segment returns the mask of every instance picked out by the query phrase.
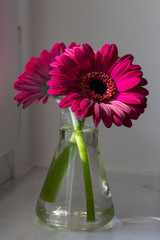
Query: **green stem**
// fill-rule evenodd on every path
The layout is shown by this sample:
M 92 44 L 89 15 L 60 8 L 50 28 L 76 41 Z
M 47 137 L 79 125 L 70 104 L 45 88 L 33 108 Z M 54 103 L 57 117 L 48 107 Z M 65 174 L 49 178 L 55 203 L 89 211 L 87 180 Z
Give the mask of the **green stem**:
M 57 153 L 59 150 L 59 146 L 57 149 L 54 156 L 46 178 L 42 189 L 40 195 L 40 199 L 44 201 L 50 202 L 54 202 L 55 201 L 60 188 L 63 181 L 66 175 L 67 171 L 75 158 L 75 157 L 77 153 L 77 146 L 75 138 L 75 133 L 73 133 L 70 139 L 70 140 L 63 150 L 61 154 L 59 156 Z M 82 118 L 80 122 L 81 127 L 83 128 L 84 124 L 85 118 Z
M 72 119 L 75 132 L 75 137 L 79 152 L 82 164 L 84 179 L 85 190 L 86 198 L 87 219 L 87 221 L 91 221 L 89 222 L 95 221 L 95 216 L 94 199 L 93 192 L 91 175 L 90 168 L 89 160 L 87 151 L 83 136 L 82 128 L 80 123 L 76 116 L 72 111 L 71 113 Z
M 57 151 L 54 156 L 50 167 L 46 178 L 42 189 L 40 195 L 40 199 L 49 202 L 53 202 L 55 201 L 60 188 L 64 178 L 65 178 L 67 171 L 72 162 L 72 161 L 75 157 L 77 152 L 77 145 L 76 143 L 74 134 L 73 133 L 69 142 L 64 149 L 61 154 L 57 157 Z

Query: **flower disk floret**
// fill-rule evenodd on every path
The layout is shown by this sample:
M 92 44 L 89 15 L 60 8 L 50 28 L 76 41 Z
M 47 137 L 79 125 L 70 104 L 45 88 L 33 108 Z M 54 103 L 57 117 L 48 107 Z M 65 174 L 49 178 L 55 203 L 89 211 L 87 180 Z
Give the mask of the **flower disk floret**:
M 147 84 L 147 81 L 143 78 L 143 74 L 139 65 L 133 65 L 133 57 L 130 53 L 122 57 L 118 57 L 118 50 L 115 44 L 105 44 L 99 51 L 95 52 L 89 44 L 85 43 L 81 46 L 76 46 L 76 45 L 71 48 L 66 48 L 64 52 L 56 57 L 54 62 L 50 64 L 52 68 L 50 72 L 51 78 L 46 84 L 50 87 L 47 92 L 50 95 L 54 95 L 63 96 L 59 104 L 61 108 L 71 107 L 71 111 L 76 113 L 77 118 L 93 116 L 94 125 L 98 125 L 101 120 L 102 120 L 106 127 L 110 128 L 113 123 L 118 126 L 123 125 L 127 127 L 132 127 L 132 119 L 136 119 L 145 111 L 148 92 L 143 86 Z

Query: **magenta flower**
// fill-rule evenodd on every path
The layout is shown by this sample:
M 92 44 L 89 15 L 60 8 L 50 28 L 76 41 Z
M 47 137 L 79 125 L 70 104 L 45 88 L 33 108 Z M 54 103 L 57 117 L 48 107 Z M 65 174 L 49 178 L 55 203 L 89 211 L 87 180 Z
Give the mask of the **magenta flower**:
M 56 61 L 50 64 L 54 68 L 49 72 L 52 76 L 48 83 L 47 83 L 50 87 L 47 94 L 66 96 L 59 102 L 59 107 L 63 108 L 67 107 L 71 107 L 72 112 L 76 113 L 77 118 L 93 116 L 94 125 L 98 125 L 101 119 L 107 128 L 111 127 L 112 123 L 118 126 L 125 125 L 123 126 L 132 127 L 131 119 L 136 119 L 143 113 L 146 106 L 146 95 L 148 95 L 148 91 L 143 86 L 147 84 L 147 81 L 141 76 L 143 75 L 140 66 L 132 64 L 133 60 L 133 56 L 129 54 L 119 58 L 118 55 L 118 51 L 116 45 L 112 44 L 105 44 L 100 51 L 94 52 L 90 45 L 85 43 L 81 46 L 75 46 L 71 49 L 67 48 L 63 54 L 56 57 Z
M 43 103 L 47 103 L 49 96 L 47 93 L 48 88 L 49 88 L 46 83 L 52 77 L 48 74 L 51 69 L 50 63 L 55 61 L 55 57 L 62 54 L 65 50 L 66 46 L 62 43 L 56 43 L 58 44 L 54 44 L 50 52 L 49 53 L 46 49 L 42 51 L 39 58 L 32 57 L 26 65 L 25 67 L 25 71 L 19 76 L 17 81 L 13 84 L 15 89 L 21 91 L 13 98 L 18 101 L 18 106 L 22 104 L 23 104 L 23 109 L 27 107 L 35 101 L 36 101 L 37 104 L 41 99 L 43 99 Z M 71 48 L 77 44 L 73 43 L 67 48 Z

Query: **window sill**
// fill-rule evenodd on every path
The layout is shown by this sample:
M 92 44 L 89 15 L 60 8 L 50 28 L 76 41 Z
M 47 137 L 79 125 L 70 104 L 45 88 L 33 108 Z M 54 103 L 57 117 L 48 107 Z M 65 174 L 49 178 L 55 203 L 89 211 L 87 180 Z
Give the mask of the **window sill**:
M 160 177 L 156 176 L 144 176 L 121 174 L 112 173 L 108 174 L 109 183 L 111 190 L 116 213 L 115 226 L 112 230 L 106 231 L 105 230 L 94 232 L 68 232 L 50 229 L 41 224 L 36 217 L 35 211 L 35 207 L 37 199 L 46 175 L 46 169 L 40 168 L 34 168 L 22 177 L 12 180 L 8 182 L 0 188 L 0 231 L 1 239 L 6 240 L 10 239 L 15 240 L 39 240 L 43 239 L 48 240 L 52 239 L 56 240 L 67 239 L 71 240 L 76 238 L 83 239 L 107 239 L 112 239 L 117 240 L 126 239 L 135 240 L 144 239 L 149 240 L 151 239 L 158 240 L 160 235 L 160 209 L 159 205 L 160 199 Z

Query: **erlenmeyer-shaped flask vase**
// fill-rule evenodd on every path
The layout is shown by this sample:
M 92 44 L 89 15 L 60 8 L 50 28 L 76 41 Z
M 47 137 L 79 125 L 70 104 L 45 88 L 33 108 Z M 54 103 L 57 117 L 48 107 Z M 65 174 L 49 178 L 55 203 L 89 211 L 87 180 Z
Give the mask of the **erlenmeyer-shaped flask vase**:
M 94 126 L 88 125 L 83 126 L 84 122 L 81 125 L 81 130 L 75 130 L 72 126 L 68 126 L 73 122 L 70 118 L 70 114 L 63 111 L 60 132 L 60 138 L 58 146 L 54 156 L 36 206 L 37 215 L 42 222 L 53 228 L 64 228 L 74 230 L 93 230 L 109 223 L 110 223 L 114 215 L 114 209 L 112 201 L 111 194 L 108 184 L 102 160 L 100 155 L 98 143 L 98 128 Z

